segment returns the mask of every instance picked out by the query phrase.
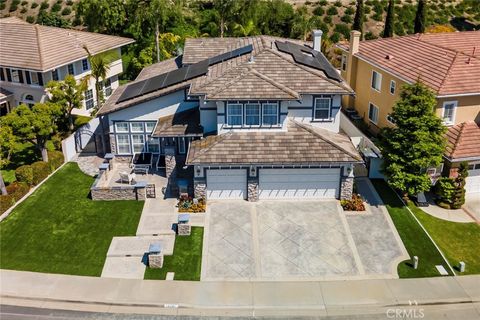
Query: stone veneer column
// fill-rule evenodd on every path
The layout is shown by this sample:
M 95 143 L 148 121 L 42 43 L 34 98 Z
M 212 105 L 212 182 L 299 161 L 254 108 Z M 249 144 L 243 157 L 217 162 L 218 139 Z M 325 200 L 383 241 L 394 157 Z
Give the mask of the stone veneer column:
M 247 200 L 251 202 L 254 202 L 258 201 L 258 178 L 249 178 L 247 184 Z
M 202 198 L 206 199 L 206 184 L 205 180 L 195 180 L 194 183 L 194 197 L 197 198 Z
M 175 147 L 173 146 L 166 146 L 165 149 L 165 158 L 166 174 L 166 178 L 170 180 L 170 177 L 175 175 L 176 162 L 175 153 Z
M 340 200 L 348 200 L 352 199 L 353 192 L 353 188 L 354 178 L 352 177 L 343 177 L 342 176 L 341 181 Z
M 111 134 L 109 135 L 110 151 L 110 152 L 116 154 L 117 152 L 116 148 L 116 144 L 115 135 Z

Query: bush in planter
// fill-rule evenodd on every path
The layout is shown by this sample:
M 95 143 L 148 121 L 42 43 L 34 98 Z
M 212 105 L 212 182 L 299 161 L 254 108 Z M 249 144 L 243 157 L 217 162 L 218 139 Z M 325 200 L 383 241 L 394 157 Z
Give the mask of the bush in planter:
M 36 162 L 31 165 L 33 172 L 33 184 L 36 185 L 40 183 L 42 181 L 51 173 L 50 166 L 47 162 L 39 161 L 37 162 Z
M 357 194 L 353 194 L 351 200 L 341 200 L 341 204 L 343 209 L 346 211 L 365 211 L 365 206 L 361 197 Z
M 205 199 L 201 198 L 197 199 L 199 203 L 195 204 L 193 199 L 194 198 L 186 196 L 188 197 L 181 197 L 177 206 L 178 206 L 178 212 L 185 213 L 202 213 L 206 211 L 206 203 Z
M 13 182 L 6 187 L 8 194 L 9 195 L 13 198 L 14 202 L 18 201 L 20 199 L 26 194 L 27 194 L 30 189 L 30 186 L 23 182 Z
M 52 172 L 62 165 L 64 162 L 64 156 L 62 152 L 58 151 L 49 151 L 48 153 L 48 157 L 49 161 L 48 162 L 50 166 L 50 169 Z
M 0 195 L 0 214 L 2 214 L 12 206 L 15 202 L 15 200 L 13 196 L 9 194 L 5 195 Z
M 25 183 L 30 186 L 34 185 L 33 184 L 33 170 L 31 166 L 29 165 L 25 165 L 18 167 L 15 171 L 15 175 L 16 181 Z

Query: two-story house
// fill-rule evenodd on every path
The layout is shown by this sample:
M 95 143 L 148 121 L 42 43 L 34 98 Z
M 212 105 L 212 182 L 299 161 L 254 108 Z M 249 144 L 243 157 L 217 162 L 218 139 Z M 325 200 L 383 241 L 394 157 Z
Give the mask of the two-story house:
M 470 141 L 469 153 L 452 152 L 457 148 L 465 148 L 465 142 L 470 139 L 467 135 L 480 130 L 480 31 L 426 34 L 420 34 L 364 41 L 360 41 L 360 32 L 352 31 L 349 43 L 337 46 L 342 50 L 341 74 L 355 92 L 355 96 L 344 97 L 342 105 L 346 108 L 354 108 L 363 119 L 373 133 L 377 133 L 381 127 L 394 126 L 389 115 L 400 96 L 402 86 L 419 80 L 433 90 L 437 99 L 436 113 L 448 128 L 448 147 L 445 153 L 444 167 L 439 169 L 444 175 L 454 177 L 461 161 L 469 162 L 471 176 L 468 180 L 467 190 L 475 190 L 480 192 L 480 141 Z
M 166 166 L 167 178 L 184 170 L 192 170 L 195 196 L 210 199 L 246 199 L 253 202 L 258 199 L 325 198 L 351 198 L 353 183 L 353 165 L 363 161 L 348 137 L 339 131 L 341 96 L 352 95 L 353 91 L 320 52 L 321 32 L 313 32 L 313 45 L 294 40 L 264 36 L 241 38 L 205 38 L 187 39 L 183 55 L 145 68 L 134 82 L 119 87 L 98 112 L 109 132 L 111 149 L 118 159 L 129 161 L 135 153 L 148 152 L 156 154 L 162 166 Z
M 78 80 L 88 77 L 91 73 L 90 65 L 85 47 L 93 54 L 111 51 L 112 61 L 109 66 L 106 79 L 102 79 L 104 96 L 108 97 L 119 86 L 118 77 L 123 70 L 121 56 L 121 47 L 133 42 L 131 39 L 61 28 L 30 24 L 16 17 L 0 19 L 0 109 L 1 115 L 5 114 L 15 107 L 21 104 L 32 105 L 37 102 L 44 102 L 47 98 L 45 87 L 50 80 L 63 80 L 67 74 L 71 74 Z M 91 76 L 88 81 L 88 88 L 84 93 L 84 109 L 74 111 L 80 114 L 88 115 L 96 104 L 95 80 Z

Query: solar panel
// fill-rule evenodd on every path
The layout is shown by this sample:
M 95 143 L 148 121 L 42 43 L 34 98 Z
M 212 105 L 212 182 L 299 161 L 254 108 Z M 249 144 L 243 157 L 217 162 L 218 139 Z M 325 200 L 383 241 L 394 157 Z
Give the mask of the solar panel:
M 140 95 L 143 87 L 145 84 L 144 80 L 139 82 L 130 84 L 127 87 L 121 95 L 117 101 L 118 102 L 122 102 L 131 99 Z
M 151 92 L 155 91 L 159 88 L 163 87 L 164 82 L 166 77 L 166 74 L 162 74 L 145 80 L 147 82 L 146 83 L 142 91 L 142 95 L 147 94 Z
M 297 63 L 301 64 L 323 71 L 328 78 L 341 82 L 342 80 L 338 73 L 329 62 L 322 53 L 314 50 L 310 48 L 289 42 L 274 41 L 279 51 L 290 54 L 294 59 Z
M 234 50 L 229 52 L 224 53 L 216 56 L 209 59 L 209 66 L 228 60 L 232 58 L 240 56 L 249 53 L 253 51 L 253 47 L 250 43 L 250 45 L 245 46 Z
M 189 68 L 190 67 L 182 67 L 182 68 L 172 71 L 168 73 L 167 74 L 163 87 L 167 87 L 181 82 L 185 80 L 186 80 L 186 75 Z
M 190 79 L 207 73 L 208 71 L 208 65 L 209 67 L 208 61 L 205 60 L 198 63 L 190 65 L 186 75 L 186 79 Z

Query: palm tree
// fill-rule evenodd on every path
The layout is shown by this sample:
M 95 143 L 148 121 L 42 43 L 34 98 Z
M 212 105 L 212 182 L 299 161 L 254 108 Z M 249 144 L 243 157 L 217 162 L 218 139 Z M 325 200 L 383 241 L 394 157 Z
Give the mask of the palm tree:
M 244 25 L 237 23 L 235 23 L 234 28 L 234 35 L 237 36 L 241 36 L 245 37 L 258 34 L 257 33 L 256 26 L 253 20 L 249 19 L 245 25 Z

